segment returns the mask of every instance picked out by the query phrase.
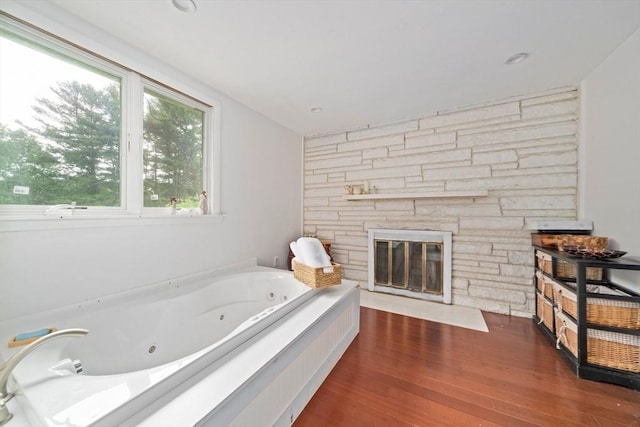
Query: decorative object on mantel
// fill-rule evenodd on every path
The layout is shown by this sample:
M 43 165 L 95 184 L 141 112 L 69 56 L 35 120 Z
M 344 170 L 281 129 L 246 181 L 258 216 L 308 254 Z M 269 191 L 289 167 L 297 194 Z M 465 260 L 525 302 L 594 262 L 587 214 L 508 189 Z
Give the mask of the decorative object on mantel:
M 343 193 L 345 197 L 353 195 L 357 196 L 362 195 L 374 194 L 376 191 L 376 187 L 369 185 L 368 181 L 365 180 L 362 186 L 356 185 L 348 185 L 350 184 L 344 186 L 344 191 Z
M 403 199 L 422 199 L 445 198 L 468 198 L 485 197 L 489 194 L 487 190 L 471 191 L 456 191 L 434 192 L 408 193 L 386 193 L 364 194 L 356 194 L 354 186 L 354 195 L 344 195 L 343 198 L 350 201 L 365 200 L 380 200 Z

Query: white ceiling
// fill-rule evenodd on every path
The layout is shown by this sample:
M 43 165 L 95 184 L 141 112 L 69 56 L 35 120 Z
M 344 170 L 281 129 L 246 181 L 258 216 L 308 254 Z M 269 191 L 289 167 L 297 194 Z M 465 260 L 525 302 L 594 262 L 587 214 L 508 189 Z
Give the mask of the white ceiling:
M 467 105 L 578 83 L 640 26 L 640 0 L 425 0 L 421 1 L 243 0 L 195 0 L 199 9 L 193 14 L 182 13 L 173 8 L 170 0 L 47 0 L 88 22 L 184 72 L 302 135 L 308 136 L 413 118 Z M 516 52 L 529 52 L 530 58 L 522 63 L 506 67 L 504 60 Z M 310 108 L 323 107 L 323 113 L 311 113 Z

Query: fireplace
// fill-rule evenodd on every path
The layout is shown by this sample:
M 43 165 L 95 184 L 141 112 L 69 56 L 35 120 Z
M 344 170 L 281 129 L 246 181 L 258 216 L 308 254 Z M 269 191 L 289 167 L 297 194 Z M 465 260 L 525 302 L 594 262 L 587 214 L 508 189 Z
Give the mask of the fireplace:
M 388 293 L 451 304 L 451 257 L 452 233 L 444 231 L 401 230 L 381 229 L 368 229 L 368 290 Z

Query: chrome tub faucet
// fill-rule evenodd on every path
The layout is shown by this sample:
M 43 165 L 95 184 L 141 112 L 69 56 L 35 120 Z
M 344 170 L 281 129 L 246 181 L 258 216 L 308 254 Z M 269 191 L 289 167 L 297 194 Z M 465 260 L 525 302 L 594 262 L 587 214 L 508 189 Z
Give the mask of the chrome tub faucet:
M 58 338 L 67 337 L 84 336 L 90 332 L 85 329 L 65 329 L 50 333 L 41 337 L 27 345 L 8 359 L 0 368 L 0 426 L 8 422 L 13 416 L 9 411 L 6 404 L 15 394 L 9 393 L 7 389 L 7 383 L 13 370 L 22 359 L 35 350 L 44 344 Z

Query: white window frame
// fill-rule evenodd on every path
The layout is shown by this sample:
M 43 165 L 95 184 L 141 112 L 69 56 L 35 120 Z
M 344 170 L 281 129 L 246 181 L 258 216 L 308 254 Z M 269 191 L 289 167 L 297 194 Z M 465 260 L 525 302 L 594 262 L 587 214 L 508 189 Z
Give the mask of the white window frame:
M 141 78 L 141 89 L 143 96 L 146 89 L 181 103 L 187 106 L 200 110 L 204 112 L 203 135 L 203 154 L 202 177 L 205 187 L 209 188 L 210 182 L 208 178 L 210 169 L 209 165 L 211 157 L 209 154 L 211 145 L 206 142 L 211 140 L 210 134 L 213 128 L 213 122 L 211 118 L 213 114 L 213 108 L 182 94 L 169 90 L 165 87 L 147 79 Z M 157 207 L 144 207 L 144 190 L 143 192 L 144 179 L 140 183 L 140 188 L 133 193 L 128 201 L 132 205 L 135 212 L 140 211 L 145 215 L 155 215 L 165 213 L 166 209 Z M 135 173 L 143 174 L 143 127 L 143 123 L 140 122 L 141 129 L 136 133 L 140 136 L 140 140 L 135 142 L 139 144 L 139 148 L 135 154 L 140 159 L 137 163 L 141 169 Z M 139 108 L 144 109 L 143 99 L 142 98 Z M 143 117 L 142 109 L 139 116 Z M 197 208 L 191 211 L 197 212 Z M 208 195 L 211 190 L 207 190 Z
M 0 16 L 0 24 L 7 30 L 69 57 L 120 78 L 121 88 L 121 104 L 120 189 L 120 207 L 91 206 L 85 210 L 51 210 L 50 206 L 18 205 L 0 205 L 0 231 L 16 231 L 34 229 L 67 228 L 122 225 L 121 219 L 127 224 L 148 224 L 198 222 L 220 222 L 222 218 L 220 207 L 220 105 L 217 100 L 199 101 L 197 96 L 193 96 L 185 91 L 179 91 L 118 64 L 113 63 L 87 51 L 4 16 Z M 199 215 L 197 210 L 182 211 L 179 215 L 171 215 L 169 208 L 143 208 L 143 108 L 145 87 L 197 109 L 204 111 L 203 158 L 203 182 L 208 195 L 209 215 Z

